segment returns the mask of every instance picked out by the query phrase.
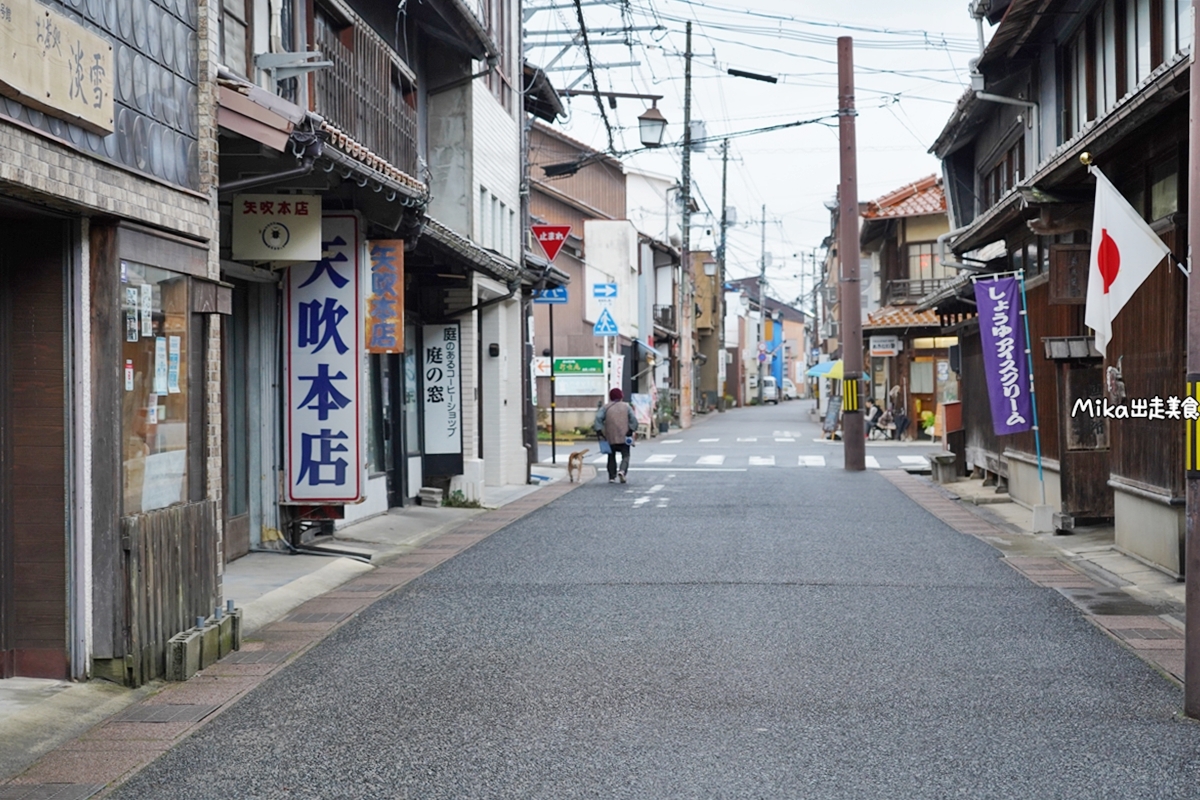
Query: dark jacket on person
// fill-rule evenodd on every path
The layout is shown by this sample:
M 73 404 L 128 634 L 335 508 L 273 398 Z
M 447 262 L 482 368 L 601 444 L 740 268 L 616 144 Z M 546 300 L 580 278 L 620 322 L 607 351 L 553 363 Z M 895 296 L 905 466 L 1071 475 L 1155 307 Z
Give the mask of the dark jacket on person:
M 637 430 L 638 426 L 636 415 L 630 404 L 622 400 L 611 402 L 598 410 L 593 428 L 599 433 L 612 445 L 624 444 L 627 437 Z

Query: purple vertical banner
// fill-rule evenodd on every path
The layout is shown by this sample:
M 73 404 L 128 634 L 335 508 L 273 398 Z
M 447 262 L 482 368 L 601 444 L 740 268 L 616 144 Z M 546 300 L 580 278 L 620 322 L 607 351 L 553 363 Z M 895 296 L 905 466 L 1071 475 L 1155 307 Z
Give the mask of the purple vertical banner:
M 1022 432 L 1032 429 L 1032 404 L 1024 323 L 1021 314 L 1021 294 L 1019 280 L 1014 277 L 980 280 L 974 285 L 982 345 L 984 366 L 994 430 L 997 436 Z

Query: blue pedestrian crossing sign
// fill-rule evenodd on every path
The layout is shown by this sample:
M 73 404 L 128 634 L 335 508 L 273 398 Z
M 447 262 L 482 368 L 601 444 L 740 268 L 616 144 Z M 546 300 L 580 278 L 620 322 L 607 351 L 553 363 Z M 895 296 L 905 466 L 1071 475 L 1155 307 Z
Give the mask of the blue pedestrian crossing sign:
M 609 310 L 605 307 L 602 311 L 594 326 L 594 336 L 615 336 L 619 335 L 618 328 L 616 323 Z
M 542 289 L 534 292 L 533 302 L 545 304 L 564 304 L 568 302 L 568 293 L 567 286 L 559 286 L 560 287 Z

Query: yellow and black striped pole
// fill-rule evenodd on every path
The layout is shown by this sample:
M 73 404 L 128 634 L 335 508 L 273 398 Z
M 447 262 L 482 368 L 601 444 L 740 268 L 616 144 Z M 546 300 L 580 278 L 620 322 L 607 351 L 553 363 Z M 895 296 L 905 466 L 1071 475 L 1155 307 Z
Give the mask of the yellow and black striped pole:
M 843 380 L 843 411 L 852 412 L 860 411 L 860 403 L 859 388 L 860 380 L 856 378 L 847 378 Z
M 1187 476 L 1191 478 L 1200 477 L 1200 420 L 1185 419 L 1185 468 Z M 1193 398 L 1200 402 L 1200 374 L 1187 374 L 1186 396 Z

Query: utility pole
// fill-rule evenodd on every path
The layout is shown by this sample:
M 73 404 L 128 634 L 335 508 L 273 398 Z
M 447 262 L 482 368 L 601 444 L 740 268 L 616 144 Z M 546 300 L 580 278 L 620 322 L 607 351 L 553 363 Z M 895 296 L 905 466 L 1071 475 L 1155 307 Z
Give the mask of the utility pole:
M 765 352 L 765 332 L 766 310 L 765 305 L 766 265 L 765 237 L 766 217 L 765 204 L 763 204 L 761 217 L 761 247 L 758 301 L 759 311 L 758 342 L 758 352 L 756 353 L 758 382 L 758 402 L 760 406 L 764 405 L 764 370 L 765 360 L 763 356 Z
M 681 329 L 681 359 L 683 363 L 681 373 L 680 422 L 683 429 L 691 426 L 694 388 L 694 313 L 693 284 L 690 245 L 691 194 L 690 189 L 691 147 L 691 99 L 692 23 L 688 21 L 686 27 L 684 127 L 682 169 L 681 257 L 682 261 L 681 297 L 682 301 Z
M 722 180 L 720 241 L 718 263 L 718 290 L 719 328 L 719 359 L 718 368 L 720 377 L 717 407 L 719 412 L 725 412 L 726 381 L 727 377 L 725 329 L 725 276 L 728 217 L 727 212 L 727 175 L 729 140 L 725 138 L 722 143 Z
M 839 97 L 838 101 L 840 168 L 839 258 L 841 269 L 839 286 L 842 342 L 843 376 L 843 418 L 842 425 L 845 469 L 849 471 L 865 471 L 864 423 L 860 407 L 860 384 L 863 366 L 857 187 L 855 111 L 852 37 L 839 37 L 837 41 Z
M 1200 469 L 1194 447 L 1186 455 L 1185 604 L 1184 712 L 1189 716 L 1200 719 Z M 1200 143 L 1196 129 L 1200 121 L 1200 71 L 1194 61 L 1190 71 L 1189 178 L 1188 225 L 1188 267 L 1194 270 L 1193 254 L 1200 254 Z M 1188 280 L 1186 382 L 1188 396 L 1195 397 L 1200 387 L 1200 275 L 1196 275 L 1197 280 Z M 1200 31 L 1200 6 L 1193 0 L 1193 37 Z

